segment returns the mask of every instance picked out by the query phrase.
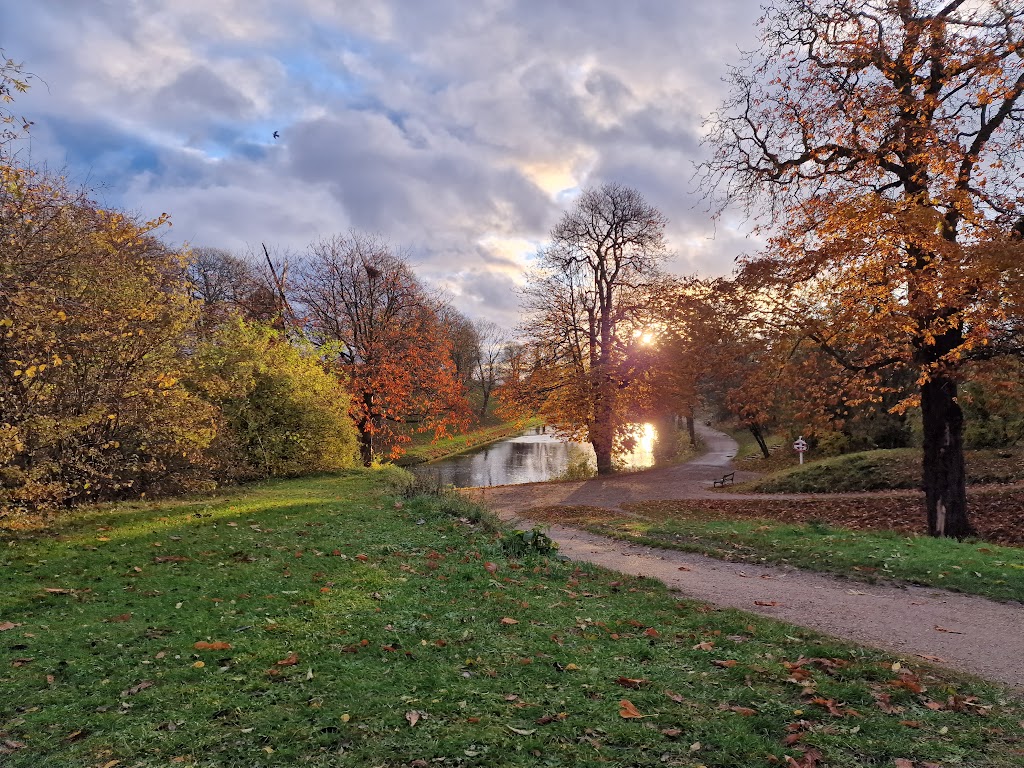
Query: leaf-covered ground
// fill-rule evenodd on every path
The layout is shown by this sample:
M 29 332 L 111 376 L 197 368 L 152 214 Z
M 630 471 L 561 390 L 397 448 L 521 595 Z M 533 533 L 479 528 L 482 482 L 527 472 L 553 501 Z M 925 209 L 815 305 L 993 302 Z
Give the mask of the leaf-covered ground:
M 909 664 L 888 655 L 822 639 L 791 626 L 673 598 L 661 585 L 531 553 L 510 556 L 499 537 L 462 498 L 395 499 L 379 474 L 359 472 L 345 476 L 261 485 L 209 500 L 114 508 L 85 515 L 46 536 L 8 535 L 0 554 L 0 761 L 6 766 L 224 766 L 303 765 L 408 766 L 631 765 L 722 766 L 1017 766 L 1024 755 L 1020 704 L 1003 690 Z

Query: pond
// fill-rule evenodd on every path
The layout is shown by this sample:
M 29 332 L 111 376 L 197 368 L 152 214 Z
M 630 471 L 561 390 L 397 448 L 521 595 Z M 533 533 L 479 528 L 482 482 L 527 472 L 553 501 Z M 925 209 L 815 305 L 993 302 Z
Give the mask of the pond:
M 437 478 L 441 483 L 462 487 L 475 487 L 538 482 L 557 479 L 565 474 L 572 464 L 576 468 L 585 461 L 592 468 L 596 465 L 594 451 L 589 444 L 564 442 L 541 426 L 529 430 L 519 436 L 492 443 L 462 454 L 411 468 L 416 475 Z M 637 427 L 637 437 L 631 451 L 617 456 L 616 461 L 624 467 L 633 469 L 649 467 L 654 464 L 658 430 L 651 424 L 642 424 Z

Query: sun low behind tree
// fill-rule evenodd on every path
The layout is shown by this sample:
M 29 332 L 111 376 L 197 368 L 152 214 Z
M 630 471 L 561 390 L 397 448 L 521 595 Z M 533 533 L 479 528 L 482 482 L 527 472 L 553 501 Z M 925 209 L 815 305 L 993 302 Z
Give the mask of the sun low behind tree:
M 638 410 L 630 398 L 640 392 L 644 372 L 631 365 L 629 350 L 636 332 L 649 321 L 650 299 L 659 278 L 659 266 L 668 256 L 664 238 L 665 216 L 631 188 L 611 183 L 585 190 L 551 231 L 550 244 L 539 252 L 536 268 L 529 276 L 524 295 L 526 318 L 522 327 L 530 358 L 527 371 L 520 364 L 502 393 L 505 400 L 539 413 L 551 424 L 566 433 L 590 441 L 596 453 L 598 473 L 612 472 L 614 447 L 626 425 L 624 415 Z

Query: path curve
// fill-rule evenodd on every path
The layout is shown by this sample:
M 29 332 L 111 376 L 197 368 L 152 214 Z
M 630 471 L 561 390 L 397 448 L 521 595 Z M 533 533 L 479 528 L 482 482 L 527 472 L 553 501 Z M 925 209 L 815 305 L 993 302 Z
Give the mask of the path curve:
M 1024 691 L 1024 604 L 1008 604 L 932 588 L 866 584 L 793 568 L 732 563 L 699 555 L 632 544 L 555 524 L 549 530 L 564 555 L 633 575 L 655 578 L 686 595 L 715 604 L 769 616 L 837 637 L 937 663 Z M 644 500 L 742 497 L 712 491 L 711 482 L 729 469 L 737 444 L 725 434 L 700 426 L 708 452 L 692 461 L 676 466 L 594 480 L 506 486 L 467 491 L 505 520 L 521 527 L 532 525 L 527 516 L 530 508 L 557 505 L 584 505 L 618 509 L 621 504 Z M 737 481 L 756 474 L 737 472 Z

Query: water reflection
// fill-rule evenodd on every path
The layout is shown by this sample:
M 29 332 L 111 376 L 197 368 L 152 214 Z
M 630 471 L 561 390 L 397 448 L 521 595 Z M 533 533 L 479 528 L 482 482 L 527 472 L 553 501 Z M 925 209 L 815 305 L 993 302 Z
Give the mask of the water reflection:
M 413 468 L 416 474 L 435 477 L 442 483 L 462 487 L 472 487 L 539 482 L 558 478 L 564 474 L 572 463 L 577 463 L 584 457 L 592 468 L 596 466 L 595 455 L 590 444 L 566 443 L 540 428 L 534 428 L 519 436 L 488 445 L 470 452 Z M 627 450 L 616 457 L 616 462 L 627 468 L 644 468 L 654 465 L 657 441 L 657 431 L 653 424 L 637 425 L 636 433 Z

